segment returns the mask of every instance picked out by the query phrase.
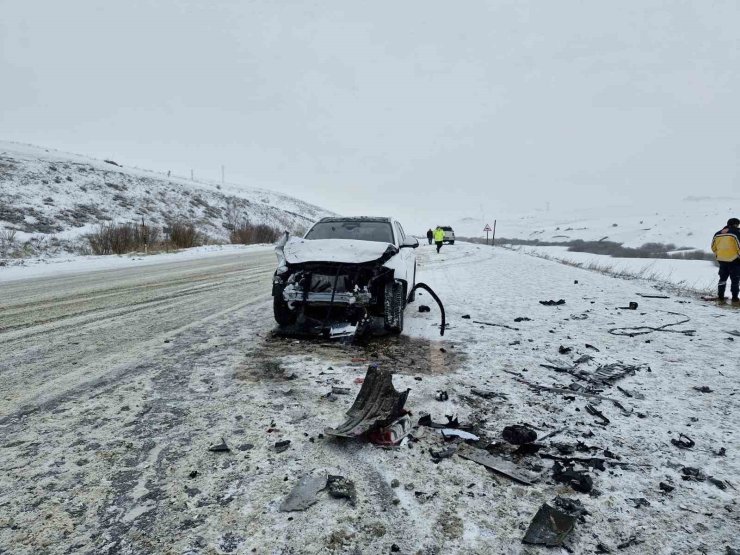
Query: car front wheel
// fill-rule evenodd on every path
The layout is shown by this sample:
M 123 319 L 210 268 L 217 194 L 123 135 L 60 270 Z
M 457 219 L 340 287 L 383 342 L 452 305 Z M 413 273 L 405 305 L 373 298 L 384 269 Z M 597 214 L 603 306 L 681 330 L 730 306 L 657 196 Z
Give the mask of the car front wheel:
M 386 284 L 385 288 L 384 309 L 384 325 L 385 329 L 393 333 L 401 333 L 403 329 L 403 314 L 405 306 L 404 299 L 404 286 L 402 282 L 398 281 L 394 281 Z
M 288 305 L 279 295 L 275 295 L 273 298 L 274 317 L 279 326 L 283 327 L 294 324 L 297 318 L 297 312 L 290 309 Z

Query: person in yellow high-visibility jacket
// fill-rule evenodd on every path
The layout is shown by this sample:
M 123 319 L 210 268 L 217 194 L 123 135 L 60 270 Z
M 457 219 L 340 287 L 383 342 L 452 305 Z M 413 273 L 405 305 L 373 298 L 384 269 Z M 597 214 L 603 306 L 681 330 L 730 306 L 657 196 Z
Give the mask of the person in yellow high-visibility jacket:
M 434 232 L 434 240 L 436 245 L 437 253 L 439 253 L 444 241 L 445 232 L 442 228 L 438 226 Z
M 714 235 L 711 247 L 719 264 L 718 302 L 725 302 L 725 291 L 728 278 L 731 280 L 731 291 L 733 304 L 740 304 L 740 220 L 737 218 L 730 218 L 725 227 Z

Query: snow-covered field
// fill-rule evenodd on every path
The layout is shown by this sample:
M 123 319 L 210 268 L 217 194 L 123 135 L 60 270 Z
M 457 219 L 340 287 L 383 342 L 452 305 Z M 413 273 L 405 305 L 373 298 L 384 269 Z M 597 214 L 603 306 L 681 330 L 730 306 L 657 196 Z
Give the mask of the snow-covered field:
M 253 224 L 264 224 L 293 231 L 306 228 L 330 212 L 291 197 L 267 190 L 164 175 L 140 169 L 124 167 L 86 157 L 18 143 L 0 142 L 0 230 L 16 230 L 16 245 L 29 242 L 30 254 L 62 255 L 77 251 L 85 242 L 82 238 L 103 222 L 129 223 L 145 221 L 146 225 L 164 226 L 173 221 L 195 222 L 199 230 L 213 240 L 228 241 L 228 226 L 237 221 L 246 220 Z
M 552 246 L 548 247 L 526 247 L 513 247 L 523 253 L 545 256 L 568 263 L 582 264 L 586 267 L 593 267 L 602 268 L 617 274 L 624 274 L 651 280 L 658 285 L 663 284 L 700 292 L 710 295 L 716 295 L 716 287 L 718 279 L 718 267 L 714 262 L 705 260 L 655 259 L 643 258 L 620 258 L 581 252 L 571 252 L 565 247 Z
M 679 200 L 667 199 L 658 206 L 647 206 L 639 202 L 623 206 L 606 206 L 567 210 L 535 211 L 528 213 L 517 212 L 491 216 L 485 221 L 481 218 L 467 218 L 450 223 L 459 237 L 485 237 L 486 233 L 482 231 L 486 222 L 493 226 L 493 218 L 497 218 L 496 237 L 561 242 L 579 239 L 589 241 L 607 240 L 623 244 L 627 247 L 638 247 L 646 243 L 654 242 L 709 251 L 713 234 L 724 226 L 729 217 L 740 217 L 740 195 L 727 197 L 696 197 Z
M 352 345 L 273 336 L 269 293 L 272 259 L 262 251 L 82 275 L 10 282 L 0 289 L 0 306 L 7 328 L 0 331 L 0 520 L 0 550 L 15 553 L 482 553 L 566 553 L 521 544 L 522 536 L 540 505 L 558 495 L 581 500 L 587 511 L 565 543 L 571 553 L 724 553 L 726 546 L 738 548 L 740 467 L 738 371 L 738 312 L 686 298 L 648 299 L 637 295 L 655 293 L 647 282 L 623 280 L 502 249 L 459 243 L 436 252 L 426 244 L 419 249 L 419 280 L 431 285 L 445 303 L 450 328 L 439 338 L 439 310 L 424 291 L 407 309 L 405 333 Z M 361 441 L 336 442 L 321 435 L 325 428 L 340 423 L 360 387 L 357 382 L 372 361 L 393 370 L 396 389 L 411 388 L 406 406 L 415 422 L 426 412 L 436 422 L 454 414 L 481 438 L 477 443 L 534 477 L 533 486 L 520 485 L 456 454 L 435 463 L 430 452 L 453 446 L 431 428 L 415 427 L 412 441 L 387 450 Z M 356 483 L 357 506 L 321 493 L 316 504 L 301 512 L 280 513 L 279 505 L 301 476 L 314 470 L 345 476 Z M 550 455 L 603 459 L 604 470 L 576 465 L 593 479 L 593 491 L 584 494 L 554 480 Z M 542 440 L 538 454 L 519 455 L 501 439 L 503 427 L 526 422 Z M 637 366 L 636 372 L 600 388 L 603 399 L 581 395 L 596 368 L 616 362 Z M 687 319 L 687 323 L 640 335 L 613 335 L 610 328 L 667 325 Z M 696 443 L 686 450 L 671 443 L 683 433 Z M 349 394 L 326 397 L 334 385 L 351 389 Z M 230 452 L 207 450 L 224 438 Z M 566 300 L 561 306 L 543 306 L 539 300 Z M 274 445 L 286 439 L 291 443 L 283 452 Z M 638 311 L 618 308 L 639 301 Z M 417 312 L 420 304 L 430 305 L 431 313 Z M 448 400 L 438 401 L 438 391 L 447 391 Z M 691 479 L 687 466 L 701 470 Z M 599 410 L 609 422 L 588 411 Z

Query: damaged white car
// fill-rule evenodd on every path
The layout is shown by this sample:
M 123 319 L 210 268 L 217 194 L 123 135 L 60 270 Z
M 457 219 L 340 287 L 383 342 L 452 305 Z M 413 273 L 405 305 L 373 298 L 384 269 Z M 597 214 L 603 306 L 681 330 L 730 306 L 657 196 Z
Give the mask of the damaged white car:
M 321 219 L 302 238 L 286 237 L 275 247 L 279 264 L 273 279 L 274 317 L 281 327 L 295 326 L 303 330 L 333 336 L 360 333 L 376 319 L 381 320 L 385 329 L 398 334 L 403 330 L 403 313 L 407 303 L 413 301 L 413 291 L 416 280 L 416 259 L 415 250 L 419 244 L 415 238 L 406 235 L 401 225 L 392 218 L 348 217 L 334 217 Z

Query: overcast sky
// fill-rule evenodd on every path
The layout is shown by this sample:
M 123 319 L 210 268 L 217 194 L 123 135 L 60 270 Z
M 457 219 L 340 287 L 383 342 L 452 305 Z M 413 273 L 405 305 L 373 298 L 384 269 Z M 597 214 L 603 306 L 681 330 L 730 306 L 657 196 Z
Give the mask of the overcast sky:
M 343 214 L 395 215 L 412 227 L 443 223 L 467 216 L 484 218 L 550 206 L 602 207 L 611 203 L 644 202 L 652 206 L 669 197 L 740 193 L 740 4 L 737 0 L 525 1 L 361 1 L 0 0 L 0 137 L 114 160 L 133 166 L 217 179 L 224 164 L 228 181 L 279 190 Z

